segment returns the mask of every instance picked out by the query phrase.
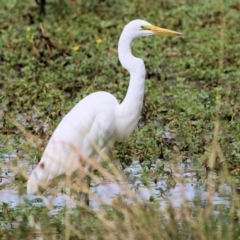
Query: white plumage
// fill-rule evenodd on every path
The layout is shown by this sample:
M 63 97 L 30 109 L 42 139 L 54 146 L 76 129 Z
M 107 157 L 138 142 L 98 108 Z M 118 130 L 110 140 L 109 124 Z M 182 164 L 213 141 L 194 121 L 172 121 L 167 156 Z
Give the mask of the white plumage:
M 99 159 L 99 151 L 108 151 L 109 146 L 113 146 L 115 141 L 123 141 L 130 136 L 137 124 L 139 119 L 142 107 L 144 94 L 145 74 L 145 67 L 142 59 L 134 57 L 131 52 L 131 42 L 136 38 L 142 36 L 146 36 L 160 33 L 172 35 L 179 35 L 180 33 L 165 29 L 156 27 L 146 21 L 140 20 L 133 20 L 125 26 L 119 40 L 118 49 L 119 59 L 122 65 L 130 74 L 130 81 L 126 96 L 120 105 L 114 96 L 107 92 L 98 92 L 90 94 L 79 102 L 62 120 L 54 132 L 44 152 L 40 162 L 32 172 L 27 183 L 27 193 L 32 194 L 37 192 L 40 184 L 48 181 L 62 174 L 70 174 L 77 170 L 80 163 L 84 165 L 84 158 L 88 158 Z

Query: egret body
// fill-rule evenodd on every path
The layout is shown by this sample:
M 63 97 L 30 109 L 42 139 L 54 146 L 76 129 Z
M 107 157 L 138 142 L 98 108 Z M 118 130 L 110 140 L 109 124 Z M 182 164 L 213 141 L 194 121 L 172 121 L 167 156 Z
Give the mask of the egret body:
M 140 115 L 143 103 L 145 79 L 145 66 L 143 60 L 132 55 L 131 50 L 131 44 L 134 39 L 143 36 L 157 34 L 180 35 L 178 32 L 156 27 L 146 21 L 140 20 L 133 20 L 125 26 L 119 40 L 118 47 L 118 53 L 119 59 L 122 65 L 130 74 L 130 80 L 128 90 L 123 102 L 119 104 L 118 100 L 111 94 L 107 92 L 97 92 L 89 95 L 83 99 L 65 116 L 57 127 L 49 141 L 47 146 L 39 163 L 32 172 L 27 183 L 27 190 L 28 194 L 33 194 L 37 192 L 40 185 L 45 183 L 60 175 L 65 174 L 69 175 L 78 169 L 79 164 L 84 164 L 84 159 L 88 158 L 99 159 L 99 151 L 107 151 L 110 145 L 112 147 L 115 141 L 121 142 L 128 138 L 132 133 L 137 125 Z

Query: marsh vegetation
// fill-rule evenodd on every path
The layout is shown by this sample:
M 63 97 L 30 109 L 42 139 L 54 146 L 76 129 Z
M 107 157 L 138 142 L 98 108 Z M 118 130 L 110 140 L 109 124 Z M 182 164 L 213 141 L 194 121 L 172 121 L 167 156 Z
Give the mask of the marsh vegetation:
M 168 0 L 154 1 L 101 0 L 85 1 L 75 0 L 63 1 L 1 0 L 0 5 L 0 176 L 0 239 L 238 239 L 240 235 L 239 177 L 240 163 L 240 20 L 240 5 L 238 0 L 210 1 L 183 0 L 179 1 Z M 61 182 L 54 188 L 48 188 L 39 196 L 26 196 L 26 180 L 32 169 L 40 159 L 49 138 L 64 115 L 82 98 L 92 92 L 101 90 L 111 92 L 121 101 L 125 96 L 130 76 L 120 65 L 117 56 L 117 42 L 122 29 L 127 22 L 138 18 L 144 19 L 156 25 L 182 32 L 185 36 L 176 38 L 155 36 L 136 40 L 133 45 L 133 53 L 144 59 L 147 71 L 144 105 L 138 127 L 128 141 L 116 145 L 114 158 L 97 166 L 92 181 L 90 195 L 92 202 L 92 208 L 81 204 L 75 199 L 76 194 L 74 187 L 64 186 Z M 111 192 L 112 185 L 115 192 L 114 197 L 108 192 L 104 199 L 101 191 L 104 187 Z M 189 199 L 188 192 L 195 193 Z M 175 195 L 177 189 L 179 194 Z

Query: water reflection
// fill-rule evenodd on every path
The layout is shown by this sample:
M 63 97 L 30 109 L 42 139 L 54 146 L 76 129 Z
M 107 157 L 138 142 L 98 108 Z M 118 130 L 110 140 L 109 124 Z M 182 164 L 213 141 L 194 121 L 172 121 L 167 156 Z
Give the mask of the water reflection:
M 141 167 L 137 161 L 134 161 L 130 167 L 124 170 L 127 174 L 131 173 L 131 177 L 134 178 L 134 181 L 129 181 L 132 182 L 128 184 L 130 188 L 134 191 L 138 201 L 143 203 L 148 200 L 152 197 L 157 200 L 162 208 L 163 208 L 168 204 L 175 208 L 179 207 L 183 204 L 190 204 L 197 201 L 200 201 L 201 205 L 205 204 L 209 196 L 205 189 L 206 187 L 203 181 L 200 184 L 195 176 L 195 172 L 188 172 L 181 174 L 186 178 L 190 179 L 184 183 L 177 182 L 175 185 L 169 188 L 169 186 L 166 179 L 161 179 L 156 183 L 150 181 L 150 189 L 144 186 L 141 181 Z M 114 182 L 115 183 L 107 183 L 96 186 L 92 189 L 95 189 L 95 193 L 106 203 L 110 203 L 119 195 L 124 194 L 124 186 L 118 183 Z M 213 204 L 216 205 L 220 204 L 224 205 L 229 206 L 230 204 L 231 187 L 227 184 L 223 184 L 218 187 L 218 192 L 214 192 L 211 199 Z M 92 200 L 91 203 L 91 207 L 94 209 L 98 209 L 100 206 L 100 202 Z M 179 164 L 184 168 L 187 167 L 183 164 Z M 177 172 L 175 175 L 179 175 Z
M 174 173 L 176 178 L 182 175 L 182 177 L 187 180 L 183 182 L 177 182 L 169 187 L 168 181 L 168 177 L 162 177 L 156 182 L 149 182 L 150 187 L 148 188 L 144 186 L 141 180 L 141 174 L 142 168 L 138 162 L 139 161 L 134 161 L 129 167 L 124 170 L 126 176 L 128 176 L 128 186 L 133 191 L 135 196 L 138 201 L 143 203 L 154 196 L 154 199 L 159 202 L 160 207 L 163 208 L 170 203 L 172 207 L 177 208 L 181 206 L 181 204 L 187 204 L 194 205 L 194 202 L 198 201 L 198 204 L 203 205 L 205 204 L 209 196 L 205 189 L 207 184 L 201 180 L 199 182 L 195 171 L 186 171 L 191 163 L 190 160 L 185 163 L 178 164 L 178 168 L 183 169 L 182 174 L 178 172 Z M 121 183 L 115 182 L 109 182 L 105 180 L 100 183 L 92 183 L 91 190 L 93 194 L 90 198 L 90 205 L 93 210 L 98 210 L 101 206 L 101 204 L 109 204 L 115 200 L 119 196 L 124 196 L 126 189 Z M 50 204 L 56 206 L 64 206 L 68 198 L 64 195 L 54 196 L 50 196 L 46 198 L 30 195 L 25 195 L 19 196 L 18 191 L 6 189 L 2 189 L 0 192 L 0 203 L 7 202 L 11 207 L 15 207 L 26 200 L 32 201 L 35 204 Z M 230 204 L 231 187 L 225 184 L 219 185 L 218 192 L 213 192 L 211 200 L 215 205 L 220 205 L 218 204 L 229 206 Z M 8 173 L 7 177 L 2 178 L 2 184 L 11 181 L 10 175 Z M 125 198 L 124 201 L 130 201 L 129 199 Z M 2 172 L 7 171 L 7 169 L 3 169 Z M 75 203 L 71 203 L 72 207 Z

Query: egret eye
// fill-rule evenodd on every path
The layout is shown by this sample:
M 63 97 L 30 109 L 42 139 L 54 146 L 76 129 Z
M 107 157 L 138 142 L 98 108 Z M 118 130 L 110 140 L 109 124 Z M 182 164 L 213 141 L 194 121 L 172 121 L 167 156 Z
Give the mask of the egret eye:
M 141 30 L 147 30 L 146 26 L 141 26 Z

